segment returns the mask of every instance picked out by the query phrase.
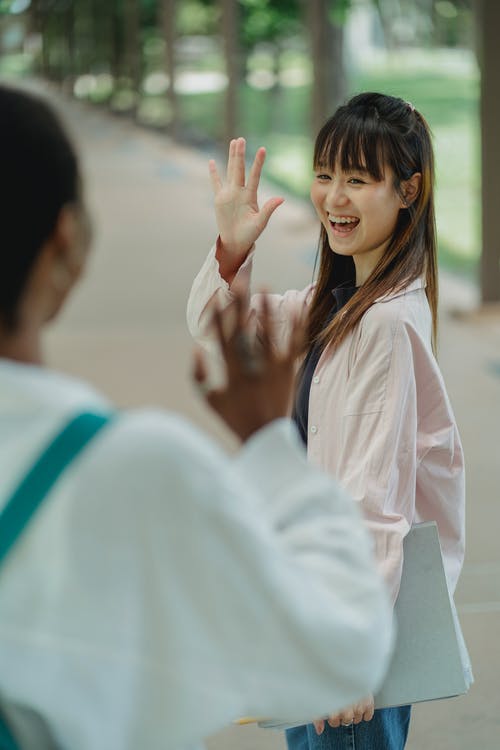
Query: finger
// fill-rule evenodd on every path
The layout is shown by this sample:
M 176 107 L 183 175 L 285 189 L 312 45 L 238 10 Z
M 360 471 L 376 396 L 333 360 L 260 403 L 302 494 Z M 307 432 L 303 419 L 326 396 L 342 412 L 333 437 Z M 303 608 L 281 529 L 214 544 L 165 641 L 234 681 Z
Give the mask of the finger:
M 325 727 L 325 723 L 323 719 L 319 720 L 313 721 L 313 724 L 317 735 L 321 735 L 323 732 Z
M 228 359 L 230 356 L 228 349 L 228 344 L 226 335 L 224 331 L 223 325 L 222 314 L 218 306 L 214 308 L 212 316 L 212 323 L 216 333 L 216 338 L 220 347 L 223 357 L 227 366 L 228 362 Z
M 222 187 L 222 182 L 218 173 L 215 161 L 211 159 L 208 164 L 209 170 L 209 174 L 214 194 L 217 194 Z
M 354 718 L 354 714 L 352 710 L 347 711 L 342 713 L 340 721 L 342 726 L 350 726 L 353 722 Z
M 226 174 L 226 179 L 228 183 L 232 180 L 232 176 L 234 169 L 234 163 L 235 143 L 235 139 L 232 139 L 229 144 L 228 154 L 228 158 Z
M 338 714 L 334 714 L 329 717 L 327 721 L 329 725 L 333 728 L 338 728 L 340 725 L 340 715 Z
M 266 155 L 266 151 L 264 147 L 260 147 L 257 151 L 249 174 L 248 185 L 247 184 L 248 190 L 256 193 L 258 189 L 259 184 L 263 166 L 265 159 Z
M 366 721 L 370 721 L 373 719 L 374 715 L 374 707 L 373 702 L 364 712 L 363 716 L 363 720 Z
M 269 199 L 260 210 L 258 215 L 260 224 L 264 230 L 272 215 L 277 208 L 284 203 L 284 199 L 280 197 L 274 197 Z
M 236 312 L 236 320 L 233 335 L 240 333 L 246 328 L 246 286 L 236 283 L 232 285 L 231 290 L 234 296 L 234 300 L 233 302 Z
M 273 350 L 271 341 L 272 339 L 272 327 L 270 309 L 269 296 L 266 290 L 262 290 L 261 295 L 262 295 L 261 312 L 261 326 L 260 339 L 262 347 L 262 352 L 266 360 L 270 358 Z
M 192 371 L 193 377 L 196 382 L 200 384 L 206 382 L 207 376 L 207 369 L 205 359 L 203 354 L 200 348 L 196 347 L 193 353 L 193 367 Z
M 192 375 L 200 395 L 209 402 L 211 390 L 207 380 L 207 369 L 204 356 L 200 348 L 196 347 L 193 353 L 193 362 Z
M 291 321 L 291 330 L 289 338 L 288 347 L 285 356 L 292 364 L 304 350 L 306 342 L 307 326 L 305 318 L 300 318 L 296 314 Z
M 210 390 L 205 393 L 205 399 L 208 404 L 215 412 L 221 416 L 224 410 L 224 405 L 226 393 L 222 390 Z
M 354 724 L 359 724 L 362 720 L 363 722 L 364 714 L 363 707 L 360 705 L 354 708 L 353 714 L 353 718 L 352 720 Z
M 245 160 L 246 142 L 244 138 L 237 138 L 235 146 L 235 155 L 233 177 L 234 182 L 240 187 L 244 187 L 245 183 Z

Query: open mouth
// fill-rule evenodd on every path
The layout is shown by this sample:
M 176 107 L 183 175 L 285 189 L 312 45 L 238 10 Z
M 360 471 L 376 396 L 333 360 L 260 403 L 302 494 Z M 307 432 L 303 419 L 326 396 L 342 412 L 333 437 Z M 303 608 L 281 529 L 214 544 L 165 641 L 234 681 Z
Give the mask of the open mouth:
M 360 223 L 360 219 L 356 217 L 329 217 L 329 223 L 332 228 L 334 233 L 338 236 L 346 236 L 352 233 L 359 224 Z

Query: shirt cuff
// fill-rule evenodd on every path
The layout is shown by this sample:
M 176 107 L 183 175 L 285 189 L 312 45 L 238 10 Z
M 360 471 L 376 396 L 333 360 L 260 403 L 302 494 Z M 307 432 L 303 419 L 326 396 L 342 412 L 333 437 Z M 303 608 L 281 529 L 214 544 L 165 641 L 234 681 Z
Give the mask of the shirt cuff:
M 295 484 L 298 478 L 303 481 L 305 471 L 311 471 L 307 459 L 305 450 L 295 425 L 290 418 L 281 418 L 274 421 L 257 432 L 244 444 L 235 460 L 238 471 L 245 476 L 245 480 L 265 496 L 271 495 L 287 486 Z
M 250 278 L 253 262 L 253 258 L 255 251 L 255 242 L 251 247 L 244 261 L 238 269 L 232 281 L 231 285 L 221 276 L 218 261 L 216 257 L 216 253 L 219 241 L 219 237 L 218 237 L 210 252 L 209 257 L 210 258 L 217 276 L 220 281 L 220 285 L 231 294 L 231 286 L 236 285 L 248 284 Z

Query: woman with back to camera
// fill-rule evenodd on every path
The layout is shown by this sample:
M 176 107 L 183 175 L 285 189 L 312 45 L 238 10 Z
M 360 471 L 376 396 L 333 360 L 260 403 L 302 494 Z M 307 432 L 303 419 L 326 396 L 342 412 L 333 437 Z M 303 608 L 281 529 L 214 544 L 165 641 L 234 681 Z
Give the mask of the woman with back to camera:
M 398 596 L 403 560 L 403 540 L 413 523 L 433 520 L 437 522 L 449 588 L 454 592 L 464 557 L 464 469 L 461 442 L 436 358 L 438 288 L 434 204 L 434 161 L 430 132 L 424 117 L 410 104 L 396 97 L 364 92 L 340 107 L 317 134 L 311 198 L 321 223 L 319 271 L 315 285 L 271 297 L 278 346 L 285 337 L 293 315 L 300 311 L 307 321 L 307 342 L 299 375 L 293 414 L 311 460 L 335 475 L 361 507 L 374 540 L 376 556 L 394 602 Z M 245 183 L 245 141 L 241 137 L 230 143 L 226 181 L 222 181 L 212 160 L 210 167 L 219 237 L 193 285 L 188 306 L 188 321 L 194 337 L 209 341 L 206 315 L 212 300 L 228 305 L 232 286 L 249 289 L 254 244 L 282 199 L 273 197 L 259 210 L 257 190 L 266 151 L 259 149 Z M 372 696 L 365 701 L 313 724 L 286 731 L 289 750 L 356 748 L 360 750 L 402 750 L 407 740 L 411 706 L 374 711 Z M 248 296 L 249 316 L 258 330 L 260 310 L 259 295 Z

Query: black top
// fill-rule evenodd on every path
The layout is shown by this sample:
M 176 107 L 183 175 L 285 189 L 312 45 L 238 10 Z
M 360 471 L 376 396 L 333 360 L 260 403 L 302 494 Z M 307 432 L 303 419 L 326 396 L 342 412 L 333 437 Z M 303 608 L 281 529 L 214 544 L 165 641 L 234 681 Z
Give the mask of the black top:
M 309 351 L 306 356 L 301 370 L 300 379 L 298 383 L 292 416 L 293 420 L 296 424 L 303 442 L 307 447 L 308 429 L 308 415 L 310 391 L 313 374 L 319 361 L 323 349 L 317 343 Z M 333 300 L 331 309 L 325 321 L 324 328 L 328 325 L 334 316 L 352 297 L 357 290 L 357 287 L 350 285 L 342 285 L 332 290 Z

